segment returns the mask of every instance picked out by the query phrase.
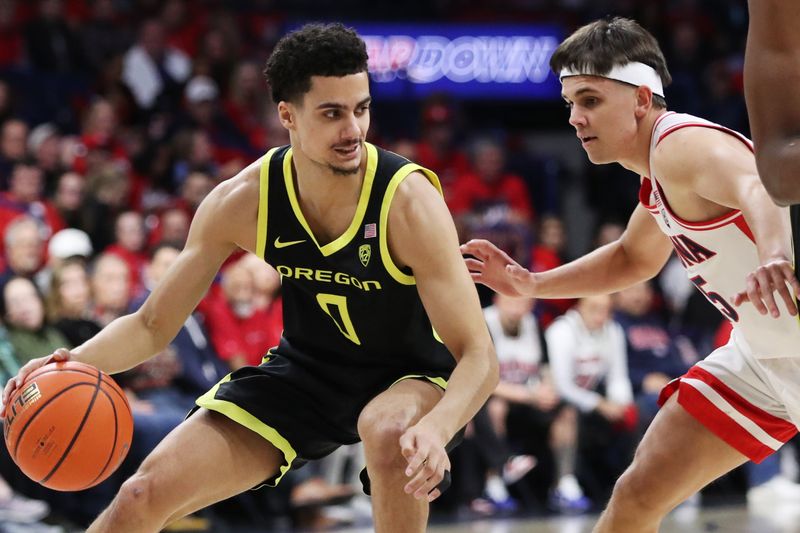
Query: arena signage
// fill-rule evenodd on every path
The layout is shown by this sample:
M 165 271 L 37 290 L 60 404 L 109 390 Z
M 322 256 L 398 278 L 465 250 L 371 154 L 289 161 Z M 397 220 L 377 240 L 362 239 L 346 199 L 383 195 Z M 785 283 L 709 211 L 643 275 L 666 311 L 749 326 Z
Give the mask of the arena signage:
M 519 98 L 552 99 L 559 98 L 560 87 L 556 78 L 550 71 L 548 64 L 551 55 L 561 40 L 561 32 L 555 27 L 543 26 L 361 24 L 354 24 L 367 44 L 372 90 L 377 98 L 421 98 L 435 92 L 447 92 L 462 98 Z

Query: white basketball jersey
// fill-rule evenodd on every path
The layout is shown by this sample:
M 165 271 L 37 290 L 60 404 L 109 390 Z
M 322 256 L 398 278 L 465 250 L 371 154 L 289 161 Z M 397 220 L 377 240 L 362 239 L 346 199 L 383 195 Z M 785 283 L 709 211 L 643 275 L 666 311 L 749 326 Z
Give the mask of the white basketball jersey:
M 775 294 L 782 314 L 778 319 L 758 313 L 752 304 L 746 303 L 735 309 L 730 302 L 733 296 L 745 288 L 746 276 L 757 268 L 760 263 L 754 237 L 741 211 L 735 210 L 712 220 L 697 222 L 688 222 L 678 217 L 671 209 L 656 176 L 643 177 L 640 192 L 640 202 L 651 212 L 662 231 L 669 237 L 691 281 L 726 318 L 731 321 L 739 339 L 743 338 L 756 358 L 800 357 L 800 327 L 796 318 L 788 314 L 781 299 Z M 651 158 L 659 142 L 673 132 L 686 127 L 703 127 L 716 129 L 737 137 L 752 151 L 753 147 L 750 140 L 736 132 L 714 123 L 686 114 L 668 112 L 661 116 L 654 125 L 650 150 Z
M 542 355 L 541 339 L 536 321 L 532 314 L 526 314 L 521 320 L 518 335 L 514 337 L 507 335 L 503 329 L 500 318 L 498 309 L 493 305 L 484 309 L 484 316 L 494 344 L 499 363 L 501 381 L 519 384 L 526 384 L 539 379 L 539 371 L 542 360 Z

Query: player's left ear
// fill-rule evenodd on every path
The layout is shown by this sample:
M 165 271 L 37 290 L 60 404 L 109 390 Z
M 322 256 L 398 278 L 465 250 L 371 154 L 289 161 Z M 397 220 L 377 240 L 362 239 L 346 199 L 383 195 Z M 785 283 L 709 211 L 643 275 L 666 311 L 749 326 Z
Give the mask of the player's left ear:
M 291 130 L 295 129 L 295 111 L 292 104 L 286 101 L 282 101 L 278 103 L 277 110 L 279 119 L 281 123 L 287 130 Z
M 653 100 L 653 95 L 652 90 L 648 87 L 643 85 L 636 88 L 636 104 L 635 113 L 637 118 L 643 118 L 652 106 Z

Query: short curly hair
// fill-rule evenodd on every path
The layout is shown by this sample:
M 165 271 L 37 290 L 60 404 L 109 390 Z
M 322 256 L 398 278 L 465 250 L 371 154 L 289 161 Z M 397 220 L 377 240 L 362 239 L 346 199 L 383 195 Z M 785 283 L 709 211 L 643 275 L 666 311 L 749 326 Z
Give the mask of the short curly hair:
M 354 30 L 339 23 L 323 24 L 314 23 L 305 25 L 281 38 L 266 63 L 264 74 L 271 89 L 272 98 L 275 103 L 282 101 L 297 103 L 302 96 L 311 89 L 311 76 L 334 76 L 339 77 L 367 71 L 368 56 L 365 43 Z

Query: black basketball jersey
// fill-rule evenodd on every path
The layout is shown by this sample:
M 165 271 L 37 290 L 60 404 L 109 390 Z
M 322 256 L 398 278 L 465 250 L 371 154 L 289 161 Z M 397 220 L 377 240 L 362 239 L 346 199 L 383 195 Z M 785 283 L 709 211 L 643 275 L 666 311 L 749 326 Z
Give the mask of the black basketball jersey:
M 281 347 L 288 342 L 292 357 L 305 366 L 331 368 L 347 372 L 350 380 L 357 380 L 364 370 L 374 368 L 382 373 L 433 371 L 440 375 L 449 375 L 456 362 L 434 331 L 420 299 L 412 273 L 396 267 L 388 251 L 387 234 L 388 211 L 397 187 L 412 171 L 420 171 L 442 192 L 438 179 L 434 173 L 395 154 L 365 143 L 366 171 L 355 215 L 347 231 L 330 243 L 320 246 L 305 219 L 299 205 L 293 177 L 292 150 L 289 146 L 272 149 L 262 160 L 258 221 L 258 254 L 281 273 L 284 329 Z

